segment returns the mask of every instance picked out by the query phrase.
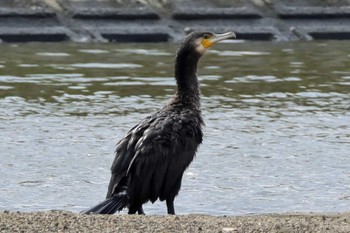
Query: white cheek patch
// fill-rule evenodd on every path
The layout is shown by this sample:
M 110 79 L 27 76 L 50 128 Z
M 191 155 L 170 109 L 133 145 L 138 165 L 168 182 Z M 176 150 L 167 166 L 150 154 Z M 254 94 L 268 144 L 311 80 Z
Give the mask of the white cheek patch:
M 197 45 L 195 49 L 196 51 L 197 52 L 202 55 L 206 52 L 207 49 L 202 46 L 204 45 L 200 44 L 198 45 Z
M 202 55 L 206 52 L 207 49 L 201 44 L 202 40 L 203 39 L 199 38 L 194 41 L 194 42 L 196 46 L 195 48 L 196 52 L 197 52 Z

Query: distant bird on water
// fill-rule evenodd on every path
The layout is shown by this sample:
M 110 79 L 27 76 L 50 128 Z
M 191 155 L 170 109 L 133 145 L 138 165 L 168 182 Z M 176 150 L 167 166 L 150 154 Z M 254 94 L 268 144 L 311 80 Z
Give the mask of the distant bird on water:
M 162 201 L 166 200 L 167 214 L 175 214 L 174 200 L 180 190 L 183 173 L 192 161 L 196 153 L 198 147 L 202 142 L 203 133 L 202 131 L 203 121 L 200 108 L 200 92 L 198 80 L 196 75 L 198 62 L 201 56 L 212 46 L 219 41 L 230 38 L 235 37 L 234 33 L 215 34 L 210 32 L 192 32 L 185 39 L 177 52 L 175 63 L 175 77 L 177 84 L 177 91 L 169 103 L 152 115 L 147 117 L 131 129 L 117 145 L 115 158 L 111 168 L 111 178 L 108 189 L 106 200 L 89 209 L 81 212 L 87 214 L 112 214 L 127 207 L 129 214 L 144 214 L 142 205 L 150 200 L 153 204 L 158 198 Z

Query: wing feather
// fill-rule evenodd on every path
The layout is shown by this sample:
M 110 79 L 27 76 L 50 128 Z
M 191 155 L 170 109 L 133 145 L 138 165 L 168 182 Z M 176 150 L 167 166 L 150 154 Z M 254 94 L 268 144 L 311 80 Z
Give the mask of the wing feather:
M 201 131 L 202 120 L 199 114 L 190 111 L 181 114 L 171 111 L 172 112 L 159 111 L 158 113 L 143 120 L 131 130 L 128 133 L 117 145 L 116 156 L 111 168 L 112 175 L 107 196 L 111 196 L 123 177 L 130 176 L 133 181 L 127 189 L 134 190 L 138 190 L 137 197 L 143 201 L 147 199 L 154 201 L 163 193 L 172 188 L 173 184 L 180 178 L 181 179 L 183 172 L 192 160 L 197 149 L 198 144 L 202 143 L 202 129 Z

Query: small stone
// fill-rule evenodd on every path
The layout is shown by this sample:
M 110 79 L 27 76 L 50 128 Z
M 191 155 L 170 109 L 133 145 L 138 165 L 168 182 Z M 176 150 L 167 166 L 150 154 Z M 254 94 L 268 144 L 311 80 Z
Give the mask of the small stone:
M 223 232 L 232 232 L 236 230 L 236 228 L 230 228 L 226 227 L 228 228 L 223 228 Z

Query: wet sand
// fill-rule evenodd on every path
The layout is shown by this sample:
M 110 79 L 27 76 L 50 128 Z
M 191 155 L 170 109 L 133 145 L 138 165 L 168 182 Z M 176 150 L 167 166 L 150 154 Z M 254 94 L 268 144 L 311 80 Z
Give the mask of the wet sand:
M 350 232 L 350 213 L 334 214 L 273 214 L 259 215 L 237 216 L 221 216 L 199 215 L 158 216 L 120 215 L 85 215 L 64 211 L 30 212 L 12 212 L 6 211 L 0 213 L 0 232 L 163 232 L 257 232 Z

